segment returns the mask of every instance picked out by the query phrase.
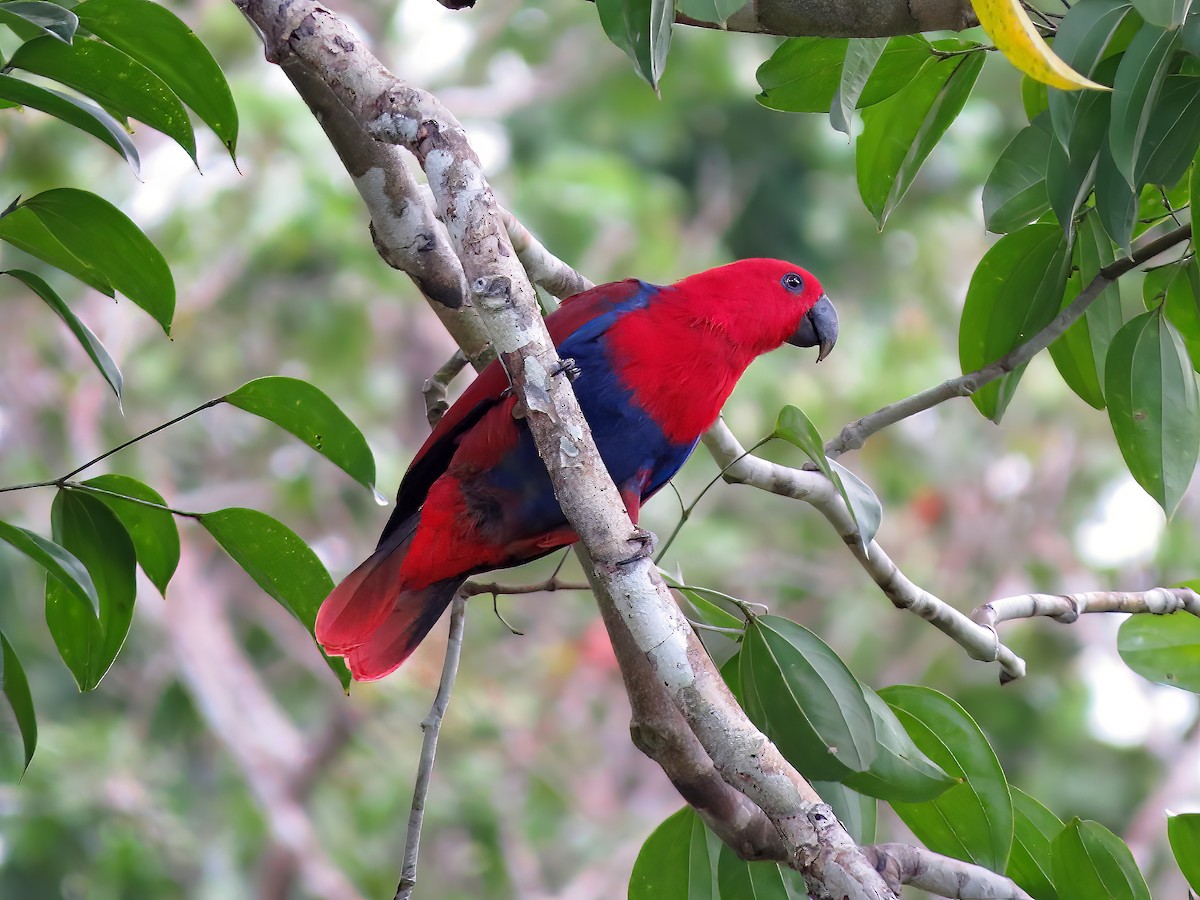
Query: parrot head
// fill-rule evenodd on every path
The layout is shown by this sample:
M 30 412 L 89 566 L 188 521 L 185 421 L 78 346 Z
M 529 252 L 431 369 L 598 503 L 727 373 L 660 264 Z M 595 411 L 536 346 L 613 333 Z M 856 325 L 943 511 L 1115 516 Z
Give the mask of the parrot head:
M 832 349 L 838 336 L 838 319 L 833 306 L 816 277 L 806 270 L 790 262 L 772 259 L 746 259 L 690 276 L 677 283 L 675 287 L 691 295 L 720 301 L 709 305 L 705 315 L 710 323 L 721 329 L 733 344 L 756 356 L 788 343 L 797 347 L 819 347 L 817 362 L 823 360 Z

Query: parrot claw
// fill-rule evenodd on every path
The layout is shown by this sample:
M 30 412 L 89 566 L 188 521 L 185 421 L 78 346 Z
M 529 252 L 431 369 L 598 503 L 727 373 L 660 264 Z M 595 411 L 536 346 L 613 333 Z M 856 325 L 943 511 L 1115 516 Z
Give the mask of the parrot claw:
M 642 559 L 652 557 L 657 545 L 657 537 L 651 532 L 636 526 L 633 535 L 628 539 L 630 543 L 639 545 L 638 549 L 630 556 L 617 562 L 617 566 L 628 566 Z
M 552 376 L 561 374 L 565 374 L 570 382 L 574 383 L 581 374 L 581 370 L 576 364 L 575 360 L 571 358 L 561 358 L 559 363 L 551 373 Z

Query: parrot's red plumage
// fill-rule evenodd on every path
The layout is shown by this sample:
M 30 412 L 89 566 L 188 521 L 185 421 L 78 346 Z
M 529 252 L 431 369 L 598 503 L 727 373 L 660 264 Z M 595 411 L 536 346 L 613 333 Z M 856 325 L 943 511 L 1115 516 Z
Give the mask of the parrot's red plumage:
M 573 386 L 602 457 L 635 522 L 641 503 L 673 477 L 717 415 L 745 368 L 758 356 L 786 343 L 820 347 L 821 360 L 837 337 L 837 317 L 815 276 L 788 262 L 753 258 L 703 272 L 664 288 L 632 280 L 603 285 L 569 298 L 545 322 L 562 358 L 571 358 L 580 372 Z M 401 484 L 395 508 L 374 554 L 338 585 L 322 605 L 316 620 L 316 637 L 329 654 L 345 656 L 356 680 L 377 680 L 397 668 L 427 634 L 466 577 L 531 560 L 578 540 L 561 512 L 527 426 L 512 415 L 516 397 L 505 393 L 509 381 L 498 362 L 488 366 L 446 413 L 414 459 Z

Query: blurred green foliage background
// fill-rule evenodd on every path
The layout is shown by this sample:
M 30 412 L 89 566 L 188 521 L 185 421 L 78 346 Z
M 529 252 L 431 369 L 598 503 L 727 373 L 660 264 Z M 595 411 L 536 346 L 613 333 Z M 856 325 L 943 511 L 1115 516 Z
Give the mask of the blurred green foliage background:
M 631 276 L 662 282 L 741 256 L 789 257 L 818 273 L 842 316 L 839 350 L 819 368 L 787 348 L 755 365 L 724 412 L 747 447 L 769 431 L 782 404 L 801 406 L 827 437 L 864 413 L 957 374 L 957 319 L 969 274 L 988 245 L 978 201 L 983 179 L 1022 119 L 1017 74 L 998 57 L 882 235 L 857 197 L 852 150 L 824 117 L 780 114 L 756 105 L 754 71 L 777 40 L 679 28 L 659 100 L 603 36 L 591 4 L 493 0 L 456 14 L 429 0 L 337 4 L 395 73 L 439 94 L 470 130 L 501 200 L 554 251 L 596 282 Z M 301 627 L 250 582 L 199 528 L 183 523 L 184 560 L 165 602 L 144 582 L 129 643 L 99 691 L 78 696 L 43 624 L 41 572 L 0 547 L 0 623 L 26 664 L 40 716 L 40 751 L 22 782 L 16 734 L 0 734 L 0 898 L 262 898 L 322 895 L 322 871 L 372 898 L 392 895 L 424 718 L 441 668 L 442 627 L 397 675 L 344 697 Z M 37 112 L 0 114 L 4 199 L 63 184 L 94 189 L 127 211 L 164 250 L 180 292 L 173 341 L 134 308 L 48 276 L 120 362 L 128 382 L 123 415 L 68 333 L 18 284 L 0 284 L 0 482 L 51 478 L 135 434 L 260 375 L 287 374 L 317 383 L 362 427 L 377 455 L 382 489 L 392 490 L 427 430 L 419 387 L 454 348 L 413 287 L 374 255 L 362 206 L 316 124 L 231 3 L 172 4 L 224 65 L 243 120 L 237 170 L 208 131 L 199 131 L 201 174 L 178 147 L 148 130 L 135 136 L 144 159 L 142 182 L 96 144 Z M 1196 697 L 1143 682 L 1115 657 L 1115 618 L 1093 617 L 1067 628 L 1045 621 L 1008 625 L 1003 637 L 1030 662 L 1030 677 L 1001 689 L 993 667 L 971 662 L 936 630 L 891 608 L 818 514 L 777 497 L 718 483 L 704 499 L 665 561 L 691 581 L 766 605 L 817 630 L 868 684 L 925 683 L 955 696 L 987 731 L 1010 778 L 1061 816 L 1095 818 L 1129 840 L 1159 897 L 1183 896 L 1165 849 L 1163 809 L 1200 809 Z M 595 898 L 621 895 L 640 842 L 680 802 L 663 775 L 628 742 L 627 705 L 601 623 L 587 594 L 501 597 L 498 610 L 525 635 L 513 636 L 481 596 L 470 605 L 464 666 L 443 734 L 422 847 L 419 895 L 443 898 Z M 1194 489 L 1170 524 L 1128 478 L 1105 419 L 1069 392 L 1044 356 L 1032 364 L 1001 428 L 958 400 L 894 427 L 842 460 L 873 486 L 886 508 L 879 541 L 912 579 L 963 610 L 1014 592 L 1148 587 L 1195 577 L 1199 505 Z M 386 515 L 362 488 L 280 431 L 228 408 L 215 408 L 113 458 L 109 469 L 139 476 L 185 510 L 250 505 L 284 520 L 316 548 L 337 578 L 367 554 Z M 0 494 L 0 517 L 48 532 L 50 493 Z M 286 803 L 263 787 L 266 772 L 319 748 Z M 701 450 L 674 482 L 689 502 L 717 472 Z M 643 524 L 662 535 L 672 530 L 680 506 L 668 489 L 644 511 Z M 320 850 L 296 867 L 288 809 Z M 549 573 L 558 557 L 505 577 L 517 583 Z M 780 444 L 763 453 L 799 465 L 798 451 Z M 46 271 L 6 246 L 2 262 Z M 904 836 L 889 814 L 883 834 Z

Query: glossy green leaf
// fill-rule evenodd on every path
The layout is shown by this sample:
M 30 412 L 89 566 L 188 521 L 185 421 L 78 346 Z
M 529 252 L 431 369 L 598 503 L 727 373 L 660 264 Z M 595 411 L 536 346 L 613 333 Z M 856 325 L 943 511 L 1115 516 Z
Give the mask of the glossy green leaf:
M 0 217 L 0 239 L 30 254 L 69 274 L 110 297 L 116 296 L 114 289 L 102 273 L 74 254 L 41 220 L 33 210 L 18 206 Z
M 20 661 L 6 636 L 0 631 L 0 687 L 14 716 L 22 741 L 24 757 L 23 771 L 27 770 L 36 749 L 37 741 L 37 726 L 35 710 L 26 675 Z
M 71 552 L 58 544 L 35 533 L 0 520 L 0 538 L 41 566 L 82 604 L 93 611 L 98 610 L 100 603 L 96 587 L 85 565 Z
M 122 398 L 123 380 L 120 370 L 97 337 L 83 322 L 79 320 L 56 292 L 39 276 L 27 271 L 14 269 L 0 273 L 10 275 L 23 283 L 36 293 L 67 326 L 114 392 L 119 404 Z
M 1053 842 L 1052 849 L 1054 882 L 1062 900 L 1079 900 L 1097 898 L 1108 900 L 1152 900 L 1147 886 L 1128 848 L 1122 840 L 1098 823 L 1074 818 Z
M 1043 113 L 1047 112 L 1049 105 L 1048 86 L 1044 83 L 1023 74 L 1021 84 L 1021 94 L 1022 104 L 1027 120 L 1031 125 Z
M 175 285 L 165 260 L 153 244 L 127 216 L 103 198 L 89 192 L 68 188 L 60 188 L 43 192 L 25 200 L 19 208 L 32 212 L 51 234 L 65 247 L 92 270 L 100 272 L 109 284 L 151 315 L 168 335 L 175 305 Z
M 874 844 L 876 832 L 878 813 L 878 802 L 875 798 L 854 790 L 843 783 L 837 782 L 815 781 L 811 784 L 824 802 L 830 805 L 838 819 L 856 843 L 860 845 Z
M 937 60 L 927 39 L 920 35 L 899 35 L 889 39 L 883 54 L 875 65 L 859 99 L 858 108 L 864 109 L 886 100 L 906 87 L 923 71 L 934 64 Z
M 684 15 L 697 21 L 723 25 L 732 14 L 746 5 L 745 0 L 680 0 L 676 4 L 677 10 Z
M 1150 119 L 1159 97 L 1179 38 L 1178 31 L 1166 31 L 1146 23 L 1134 37 L 1121 59 L 1113 85 L 1109 145 L 1116 168 L 1128 184 L 1135 187 L 1139 161 L 1147 152 L 1143 145 Z
M 99 107 L 80 98 L 41 87 L 8 75 L 0 74 L 0 98 L 50 114 L 99 139 L 119 153 L 129 163 L 135 174 L 139 173 L 140 165 L 139 157 L 135 146 L 124 129 L 112 116 Z
M 720 841 L 707 830 L 693 808 L 688 806 L 669 817 L 653 831 L 640 850 L 631 873 L 628 892 L 628 900 L 720 900 L 716 885 L 716 864 Z
M 1048 117 L 1043 113 L 1034 123 L 1018 132 L 999 157 L 984 186 L 982 200 L 985 223 L 988 230 L 1000 234 L 1011 232 L 1035 220 L 1051 207 L 1047 188 L 1047 167 L 1053 138 L 1048 129 Z
M 762 105 L 778 110 L 792 112 L 824 112 L 829 110 L 842 80 L 842 72 L 849 44 L 848 39 L 801 37 L 786 39 L 757 70 L 757 79 L 762 91 L 756 98 Z
M 1097 68 L 1106 55 L 1110 43 L 1132 11 L 1132 5 L 1126 0 L 1089 0 L 1073 4 L 1059 25 L 1054 42 L 1054 52 L 1076 71 L 1089 78 L 1098 77 Z M 1090 92 L 1053 90 L 1049 92 L 1048 101 L 1053 132 L 1064 149 L 1069 145 L 1080 104 Z
M 68 44 L 72 43 L 78 24 L 78 19 L 74 12 L 57 4 L 40 0 L 11 0 L 0 4 L 0 24 L 12 27 L 17 34 L 27 40 L 34 36 L 45 35 Z
M 1200 893 L 1200 813 L 1167 816 L 1167 829 L 1169 842 L 1178 865 L 1193 892 Z
M 904 196 L 927 156 L 959 113 L 974 85 L 983 63 L 983 52 L 978 52 L 940 60 L 926 69 L 906 87 L 889 99 L 863 111 L 864 129 L 857 142 L 856 159 L 857 178 L 861 197 L 882 228 L 892 211 Z
M 1192 0 L 1133 0 L 1134 7 L 1148 23 L 1164 28 L 1174 28 L 1183 24 L 1192 6 Z
M 1194 256 L 1183 265 L 1179 276 L 1170 281 L 1165 294 L 1165 314 L 1173 326 L 1177 329 L 1185 344 L 1192 362 L 1193 368 L 1200 372 L 1200 264 Z
M 1190 208 L 1195 209 L 1200 209 L 1200 149 L 1199 147 L 1194 158 L 1188 181 L 1189 200 Z M 1200 22 L 1200 16 L 1196 16 L 1197 21 Z
M 871 689 L 863 684 L 862 690 L 873 717 L 878 744 L 875 757 L 868 771 L 852 773 L 843 780 L 846 785 L 864 794 L 889 801 L 916 803 L 933 799 L 960 782 L 943 770 L 919 749 L 888 704 Z
M 1114 243 L 1129 254 L 1134 225 L 1138 211 L 1138 197 L 1117 168 L 1107 142 L 1104 142 L 1098 158 L 1095 179 L 1095 205 L 1099 220 Z
M 1058 894 L 1053 883 L 1052 843 L 1064 827 L 1060 819 L 1035 799 L 1014 786 L 1010 786 L 1014 810 L 1014 838 L 1008 866 L 1005 874 L 1036 900 L 1058 900 Z
M 840 781 L 850 772 L 867 770 L 876 755 L 876 738 L 872 714 L 859 684 L 835 653 L 812 632 L 789 620 L 774 616 L 761 616 L 748 622 L 738 658 L 740 680 L 748 715 L 768 735 L 783 755 L 806 776 L 817 780 Z
M 1076 394 L 1096 409 L 1105 409 L 1103 389 L 1104 362 L 1112 337 L 1124 322 L 1119 284 L 1115 282 L 1103 290 L 1083 314 L 1049 349 L 1056 366 L 1066 382 Z M 1062 308 L 1074 302 L 1081 290 L 1090 283 L 1102 268 L 1114 261 L 1112 244 L 1100 225 L 1096 215 L 1090 213 L 1083 221 L 1078 231 L 1073 253 L 1076 270 L 1070 276 L 1063 294 Z
M 1032 224 L 1005 236 L 991 247 L 977 266 L 970 282 L 960 323 L 959 340 L 960 362 L 964 373 L 971 372 L 997 360 L 1030 338 L 1048 324 L 1058 312 L 1066 280 L 1066 248 L 1062 231 L 1054 224 Z M 972 396 L 972 401 L 986 417 L 999 423 L 1024 371 L 1024 366 L 982 387 Z
M 1051 205 L 1060 224 L 1068 235 L 1074 235 L 1075 216 L 1091 193 L 1097 167 L 1100 146 L 1104 143 L 1109 123 L 1111 100 L 1109 93 L 1094 91 L 1081 91 L 1074 125 L 1065 147 L 1058 142 L 1051 142 L 1046 178 Z
M 1145 183 L 1173 185 L 1184 176 L 1200 144 L 1200 77 L 1189 75 L 1173 75 L 1166 78 L 1158 101 L 1149 118 L 1135 173 L 1135 184 Z
M 149 486 L 131 477 L 118 474 L 105 474 L 83 482 L 84 486 L 93 490 L 92 496 L 104 503 L 119 519 L 132 540 L 138 562 L 149 579 L 163 595 L 177 567 L 180 556 L 180 540 L 173 514 L 164 508 L 166 504 L 162 496 Z
M 1119 447 L 1133 477 L 1171 516 L 1191 479 L 1200 450 L 1200 406 L 1194 372 L 1183 340 L 1161 311 L 1145 313 L 1125 324 L 1112 340 L 1105 366 L 1105 391 L 1111 424 Z
M 167 135 L 182 147 L 194 161 L 196 157 L 195 137 L 185 109 L 179 98 L 159 76 L 121 51 L 97 40 L 80 38 L 69 46 L 47 37 L 23 44 L 9 60 L 9 65 L 59 82 L 95 100 L 115 115 L 135 119 Z
M 1200 619 L 1186 612 L 1177 612 L 1169 615 L 1134 615 L 1122 622 L 1118 635 L 1118 652 L 1129 667 L 1147 680 L 1200 694 Z
M 733 850 L 722 843 L 718 851 L 717 872 L 719 896 L 724 900 L 796 900 L 788 888 L 788 878 L 777 863 L 770 862 L 748 862 L 741 860 Z
M 839 84 L 830 105 L 830 120 L 835 129 L 850 137 L 852 122 L 852 115 L 875 66 L 881 57 L 888 43 L 887 38 L 857 38 L 849 41 Z
M 131 623 L 136 592 L 134 547 L 119 519 L 102 503 L 90 496 L 74 491 L 59 491 L 52 505 L 52 533 L 55 540 L 79 559 L 87 568 L 95 585 L 99 602 L 98 613 L 55 579 L 48 579 L 46 590 L 46 620 L 61 657 L 72 673 L 80 690 L 89 691 L 98 686 L 122 647 Z
M 238 117 L 230 89 L 220 68 L 206 47 L 188 26 L 168 9 L 149 0 L 85 0 L 73 9 L 83 26 L 152 71 L 216 133 L 232 155 L 236 147 L 238 128 Z
M 270 596 L 282 605 L 312 633 L 318 608 L 334 586 L 331 576 L 309 546 L 287 526 L 259 511 L 242 508 L 228 508 L 200 515 L 197 519 L 237 564 Z M 349 672 L 341 658 L 324 656 L 346 690 L 350 681 Z
M 982 732 L 962 707 L 946 696 L 925 686 L 894 686 L 880 691 L 880 696 L 891 706 L 917 746 L 950 775 L 963 781 L 931 801 L 914 804 L 893 802 L 893 809 L 926 847 L 935 852 L 976 863 L 994 871 L 1005 871 L 1013 837 L 1014 822 L 1012 800 L 1000 764 Z
M 825 455 L 823 442 L 815 426 L 801 410 L 793 406 L 786 406 L 780 411 L 773 436 L 787 441 L 802 450 L 833 484 L 845 502 L 855 523 L 862 546 L 867 548 L 877 532 L 882 516 L 882 508 L 876 496 L 867 485 L 842 466 L 831 462 Z
M 595 0 L 602 26 L 611 41 L 630 57 L 642 78 L 656 91 L 664 70 L 671 39 L 671 31 L 674 20 L 674 3 L 669 0 Z
M 329 397 L 312 385 L 297 379 L 279 376 L 269 376 L 248 382 L 223 398 L 230 404 L 274 423 L 296 436 L 366 487 L 374 491 L 375 471 L 374 458 L 362 434 Z

